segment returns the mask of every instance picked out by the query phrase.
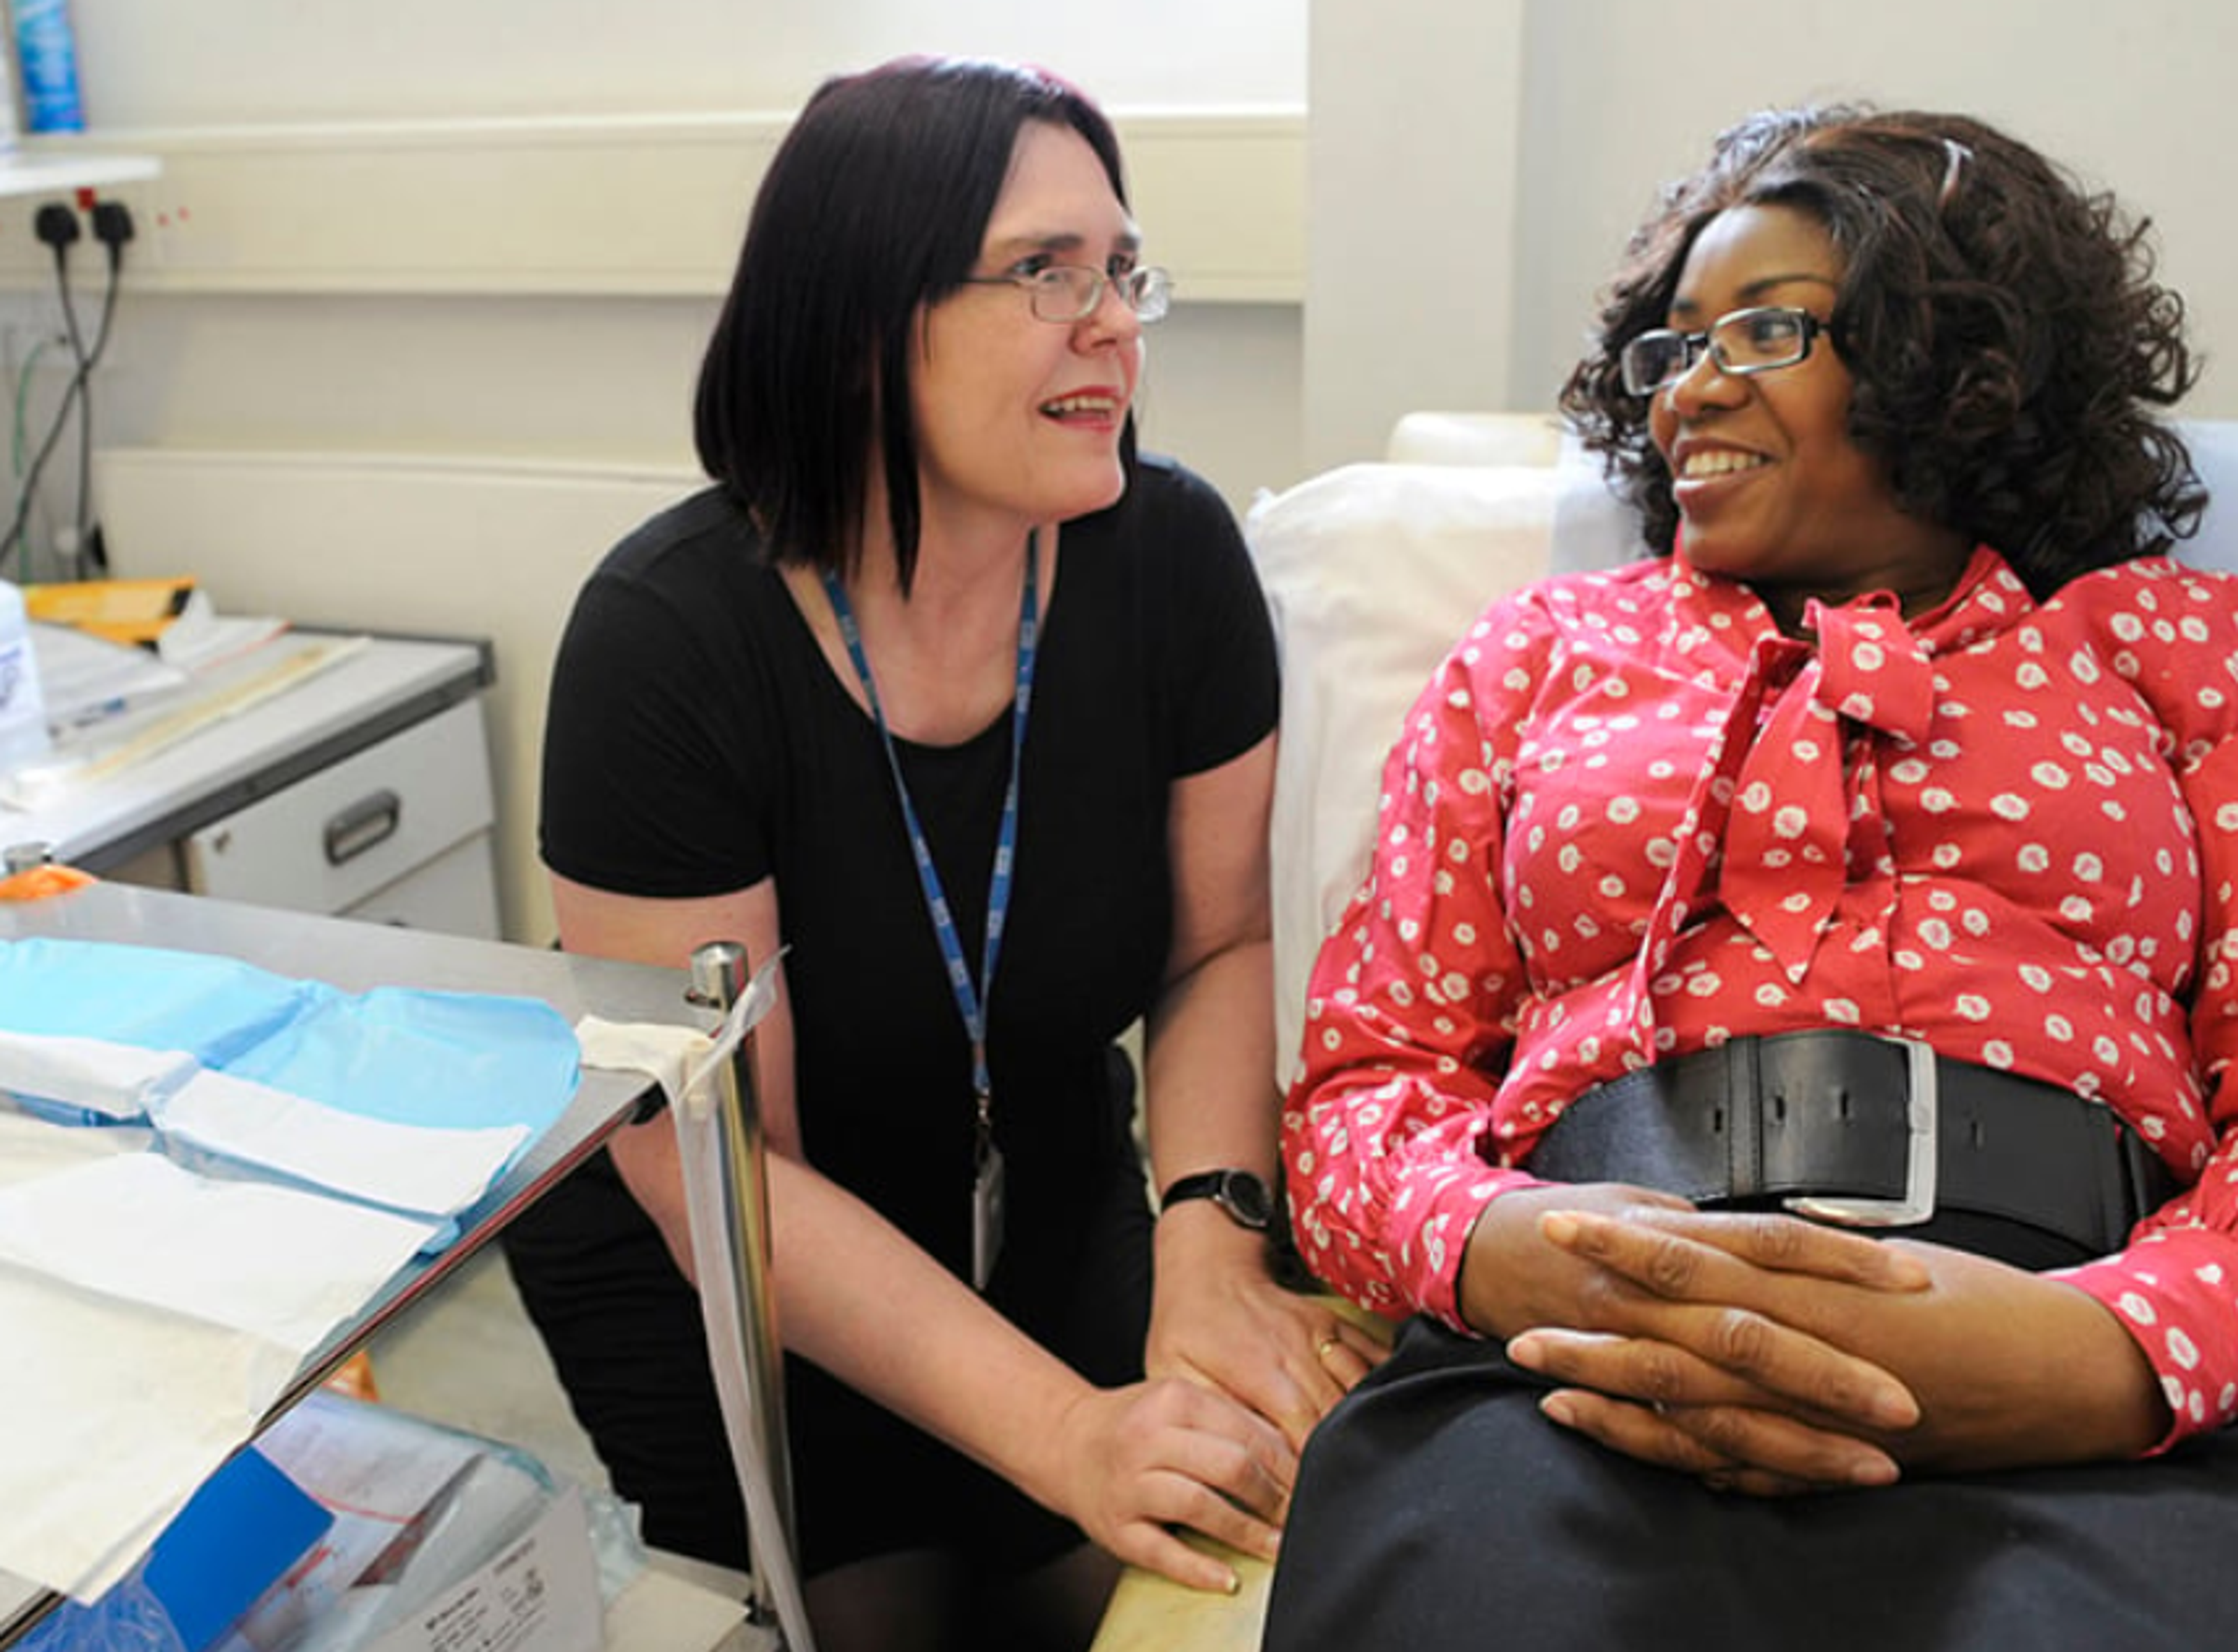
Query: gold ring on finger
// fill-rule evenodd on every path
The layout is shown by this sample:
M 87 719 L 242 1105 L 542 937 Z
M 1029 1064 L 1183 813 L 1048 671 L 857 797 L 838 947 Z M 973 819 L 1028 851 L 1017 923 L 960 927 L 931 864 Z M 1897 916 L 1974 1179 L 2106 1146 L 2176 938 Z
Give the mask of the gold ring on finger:
M 1314 1347 L 1317 1359 L 1324 1363 L 1330 1353 L 1342 1345 L 1341 1336 L 1333 1331 L 1322 1336 Z

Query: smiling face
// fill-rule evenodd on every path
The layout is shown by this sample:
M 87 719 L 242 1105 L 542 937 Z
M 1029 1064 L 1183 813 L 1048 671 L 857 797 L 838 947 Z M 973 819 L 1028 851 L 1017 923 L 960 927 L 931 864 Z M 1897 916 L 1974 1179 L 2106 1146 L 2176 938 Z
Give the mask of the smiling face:
M 1061 520 L 1110 505 L 1125 488 L 1118 444 L 1142 367 L 1142 325 L 1127 304 L 1108 287 L 1089 315 L 1067 326 L 1037 319 L 1026 288 L 1001 283 L 963 286 L 923 312 L 911 388 L 925 523 L 963 527 L 979 516 L 999 519 L 1003 529 Z M 1092 148 L 1071 128 L 1035 121 L 1021 129 L 1006 181 L 990 217 L 973 276 L 1030 274 L 1054 264 L 1077 264 L 1117 274 L 1136 266 L 1140 236 Z
M 1743 377 L 1723 373 L 1706 351 L 1692 369 L 1654 394 L 1650 411 L 1652 437 L 1671 470 L 1685 560 L 1698 570 L 1748 583 L 1791 630 L 1811 597 L 1835 604 L 1875 590 L 1893 590 L 1908 614 L 1930 607 L 1950 592 L 1970 551 L 1963 536 L 1901 511 L 1882 464 L 1855 444 L 1847 429 L 1853 378 L 1831 340 L 1822 334 L 1802 362 Z M 1679 277 L 1666 324 L 1677 330 L 1700 333 L 1730 313 L 1758 306 L 1791 306 L 1831 320 L 1844 261 L 1816 219 L 1781 206 L 1741 206 L 1718 215 L 1696 240 Z

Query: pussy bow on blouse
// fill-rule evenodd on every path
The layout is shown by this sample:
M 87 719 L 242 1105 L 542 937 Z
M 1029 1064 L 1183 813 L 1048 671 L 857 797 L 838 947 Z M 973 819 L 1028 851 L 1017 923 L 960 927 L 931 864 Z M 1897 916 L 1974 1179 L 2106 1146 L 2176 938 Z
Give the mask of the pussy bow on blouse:
M 1418 699 L 1387 766 L 1372 871 L 1318 960 L 1284 1132 L 1301 1242 L 1315 1271 L 1369 1307 L 1459 1319 L 1454 1294 L 1463 1246 L 1489 1199 L 1526 1185 L 1532 1145 L 1571 1100 L 1627 1070 L 1738 1036 L 1841 1025 L 1924 1041 L 1944 1054 L 2042 1079 L 2105 1100 L 2140 1130 L 2191 1189 L 2142 1225 L 2122 1252 L 2065 1275 L 2119 1313 L 2161 1373 L 2181 1434 L 2238 1416 L 2238 1094 L 2228 1081 L 2238 1013 L 2238 584 L 2154 558 L 2088 575 L 2039 606 L 1998 556 L 1979 550 L 1950 600 L 1908 624 L 1885 594 L 1810 612 L 1813 642 L 1785 638 L 1747 588 L 1668 561 L 1551 582 L 1493 605 Z

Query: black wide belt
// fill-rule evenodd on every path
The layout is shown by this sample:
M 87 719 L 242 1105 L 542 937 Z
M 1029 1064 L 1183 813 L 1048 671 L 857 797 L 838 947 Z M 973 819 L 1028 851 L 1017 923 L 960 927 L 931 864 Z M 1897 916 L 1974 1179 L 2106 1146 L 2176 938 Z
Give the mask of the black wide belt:
M 2032 1227 L 2094 1257 L 2121 1249 L 2134 1222 L 2175 1195 L 2176 1182 L 2159 1157 L 2105 1106 L 2052 1085 L 1935 1055 L 1924 1047 L 1840 1029 L 1746 1038 L 1642 1069 L 1591 1090 L 1569 1107 L 1533 1149 L 1526 1168 L 1553 1181 L 1632 1181 L 1712 1206 L 1785 1206 L 1813 1218 L 1857 1226 L 1904 1229 L 1956 1213 Z

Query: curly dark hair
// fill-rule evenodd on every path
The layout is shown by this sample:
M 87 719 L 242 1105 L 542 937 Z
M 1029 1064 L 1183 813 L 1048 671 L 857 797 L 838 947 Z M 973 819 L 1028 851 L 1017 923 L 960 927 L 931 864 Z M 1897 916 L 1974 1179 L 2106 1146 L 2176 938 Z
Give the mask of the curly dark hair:
M 2151 410 L 2173 406 L 2196 379 L 2180 296 L 2155 282 L 2148 227 L 2023 143 L 1971 117 L 1835 105 L 1759 113 L 1722 134 L 1706 166 L 1663 191 L 1655 212 L 1634 235 L 1600 311 L 1595 349 L 1569 376 L 1559 406 L 1587 446 L 1601 453 L 1613 486 L 1641 512 L 1649 545 L 1666 554 L 1678 525 L 1669 472 L 1649 437 L 1649 401 L 1625 391 L 1618 355 L 1630 339 L 1665 321 L 1687 255 L 1711 220 L 1737 205 L 1786 205 L 1817 219 L 1844 261 L 1830 333 L 1855 381 L 1847 428 L 1858 446 L 1884 465 L 1903 509 L 1998 549 L 2040 598 L 2087 570 L 2162 552 L 2195 532 L 2208 499 L 2182 442 Z

